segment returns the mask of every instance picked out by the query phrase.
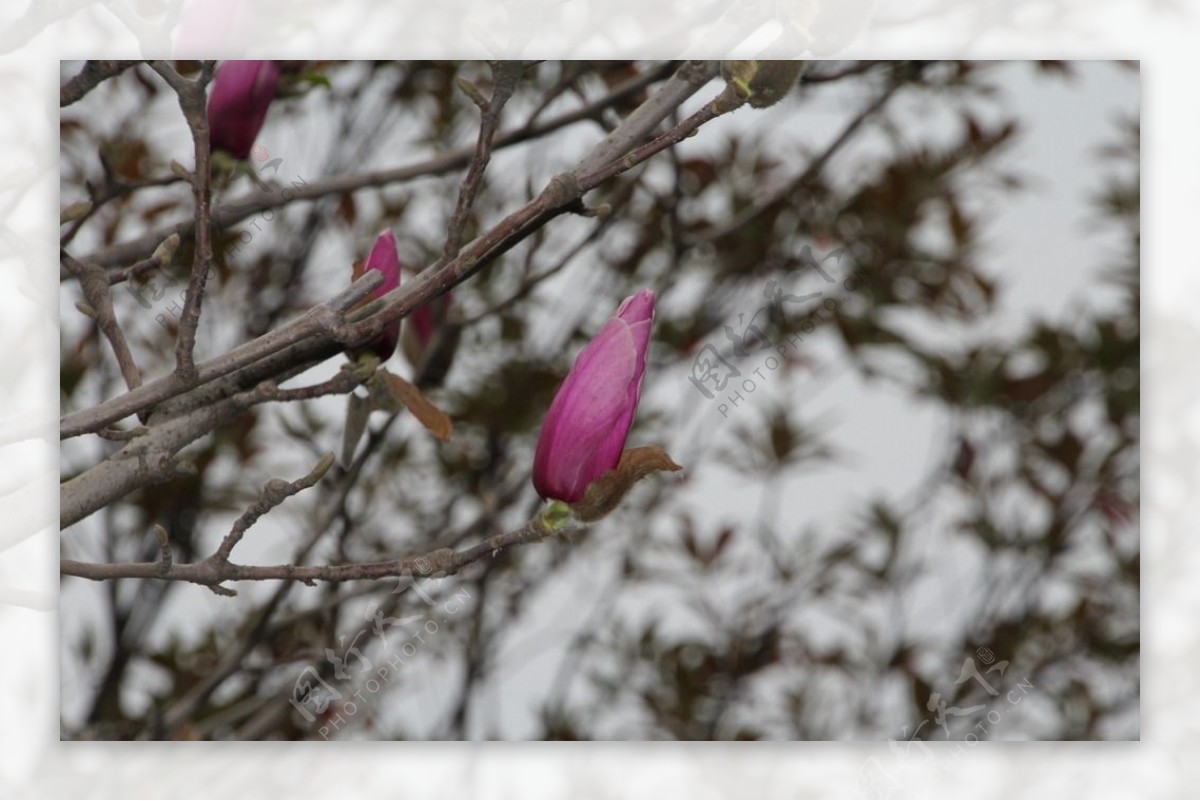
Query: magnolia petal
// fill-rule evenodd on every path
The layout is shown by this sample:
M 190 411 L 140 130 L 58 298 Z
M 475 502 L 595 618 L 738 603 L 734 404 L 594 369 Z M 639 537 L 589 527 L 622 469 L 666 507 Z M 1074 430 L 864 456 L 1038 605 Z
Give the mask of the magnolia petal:
M 539 439 L 534 465 L 534 482 L 540 494 L 569 502 L 577 500 L 591 480 L 615 466 L 619 453 L 612 454 L 612 431 L 627 416 L 630 384 L 636 374 L 637 356 L 634 340 L 628 325 L 614 317 L 581 353 L 550 407 Z
M 212 92 L 208 102 L 208 114 L 211 147 L 215 150 L 225 150 L 238 159 L 248 159 L 252 147 L 265 120 L 269 107 L 275 96 L 280 76 L 280 67 L 275 61 L 227 61 L 222 64 L 214 79 Z
M 653 318 L 655 298 L 653 291 L 643 290 L 622 302 L 613 317 L 580 354 L 552 403 L 538 441 L 534 467 L 534 485 L 542 496 L 572 503 L 580 499 L 591 483 L 614 468 L 620 460 L 640 399 Z
M 364 265 L 364 271 L 376 270 L 384 275 L 384 282 L 374 290 L 373 297 L 378 298 L 399 287 L 401 268 L 394 232 L 390 229 L 386 229 L 378 236 Z M 394 352 L 400 335 L 401 320 L 387 325 L 379 337 L 367 346 L 383 361 L 389 359 Z

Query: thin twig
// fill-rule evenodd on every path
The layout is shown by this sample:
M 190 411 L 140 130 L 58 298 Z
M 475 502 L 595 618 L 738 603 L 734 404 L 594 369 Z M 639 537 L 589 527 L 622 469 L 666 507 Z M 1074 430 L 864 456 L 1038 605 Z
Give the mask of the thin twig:
M 85 224 L 90 220 L 106 205 L 112 201 L 144 188 L 161 188 L 186 180 L 181 176 L 174 174 L 152 178 L 130 181 L 115 178 L 110 172 L 105 170 L 105 182 L 100 188 L 94 188 L 89 185 L 89 205 L 86 211 L 71 221 L 68 229 L 60 238 L 60 247 L 70 243 Z
M 718 73 L 718 63 L 713 61 L 693 61 L 686 63 L 679 69 L 644 103 L 628 116 L 621 126 L 594 146 L 579 164 L 580 172 L 591 172 L 621 156 L 646 140 L 656 127 Z
M 207 116 L 205 87 L 213 74 L 214 62 L 206 62 L 196 80 L 192 81 L 183 78 L 167 62 L 157 61 L 150 64 L 176 92 L 181 110 L 190 129 L 194 143 L 195 163 L 192 179 L 195 204 L 194 227 L 194 260 L 179 320 L 179 331 L 176 346 L 176 372 L 184 383 L 191 384 L 199 380 L 194 361 L 195 338 L 200 318 L 203 295 L 212 261 L 212 249 L 210 220 L 211 206 L 210 138 Z
M 480 127 L 476 145 L 467 173 L 460 188 L 456 206 L 449 223 L 442 258 L 443 263 L 456 257 L 461 248 L 463 234 L 470 211 L 482 182 L 483 175 L 490 160 L 495 133 L 498 127 L 502 110 L 515 90 L 518 80 L 525 70 L 525 65 L 520 62 L 501 61 L 492 64 L 494 83 L 491 95 L 486 104 L 480 106 L 481 116 Z
M 160 563 L 150 562 L 126 563 L 91 563 L 63 559 L 60 564 L 60 574 L 100 581 L 124 578 L 156 579 L 189 582 L 212 588 L 227 582 L 280 580 L 299 581 L 309 584 L 319 581 L 335 582 L 364 581 L 419 575 L 439 578 L 456 574 L 464 567 L 513 547 L 538 542 L 556 533 L 543 522 L 540 514 L 516 530 L 494 535 L 475 545 L 461 550 L 442 548 L 417 556 L 377 562 L 321 566 L 285 565 L 247 566 L 212 558 L 196 563 L 173 563 L 164 574 Z M 578 530 L 581 524 L 573 524 L 557 532 L 565 536 Z
M 137 61 L 97 60 L 88 60 L 84 65 L 80 73 L 67 81 L 60 89 L 60 107 L 66 107 L 78 101 L 102 82 L 116 76 L 138 63 Z
M 178 234 L 173 234 L 159 246 L 151 256 L 135 263 L 129 267 L 114 271 L 106 271 L 107 281 L 113 285 L 132 280 L 140 280 L 144 275 L 157 269 L 166 267 L 170 265 L 180 243 L 180 238 Z
M 139 426 L 129 430 L 123 430 L 111 428 L 102 429 L 96 433 L 102 438 L 107 440 L 125 442 L 148 433 L 150 429 L 143 426 Z
M 212 559 L 219 563 L 227 561 L 234 547 L 240 542 L 247 530 L 257 522 L 260 518 L 292 496 L 315 485 L 328 471 L 334 462 L 334 454 L 327 454 L 308 474 L 292 482 L 287 482 L 280 479 L 271 479 L 263 488 L 258 500 L 239 517 L 218 548 Z
M 133 390 L 141 386 L 142 378 L 122 330 L 116 320 L 106 273 L 101 267 L 80 262 L 62 250 L 60 257 L 62 264 L 78 278 L 83 294 L 97 325 L 111 346 L 128 389 Z
M 323 331 L 328 332 L 340 321 L 346 310 L 372 293 L 383 281 L 383 276 L 376 271 L 369 271 L 347 288 L 330 300 L 313 308 L 293 321 L 204 364 L 197 368 L 200 383 L 220 378 L 248 365 L 282 351 Z M 170 374 L 149 382 L 135 390 L 90 408 L 63 416 L 60 425 L 60 437 L 64 439 L 92 432 L 178 395 L 190 389 L 176 374 Z
M 337 375 L 325 381 L 310 386 L 287 389 L 275 389 L 266 396 L 264 401 L 279 402 L 290 402 L 308 400 L 329 395 L 346 394 L 364 383 L 369 376 L 359 369 L 342 369 Z
M 369 172 L 334 176 L 323 180 L 251 193 L 239 199 L 221 204 L 212 221 L 219 228 L 223 229 L 261 212 L 301 201 L 312 201 L 328 196 L 401 183 L 419 178 L 444 175 L 466 167 L 476 152 L 474 145 L 455 149 L 418 163 Z M 582 121 L 595 119 L 602 111 L 623 100 L 638 93 L 663 77 L 663 70 L 657 67 L 623 83 L 605 95 L 578 108 L 545 121 L 496 134 L 493 141 L 493 151 L 529 141 Z M 160 242 L 172 234 L 188 235 L 194 222 L 189 221 L 167 226 L 149 234 L 102 249 L 89 255 L 87 260 L 109 268 L 139 260 Z

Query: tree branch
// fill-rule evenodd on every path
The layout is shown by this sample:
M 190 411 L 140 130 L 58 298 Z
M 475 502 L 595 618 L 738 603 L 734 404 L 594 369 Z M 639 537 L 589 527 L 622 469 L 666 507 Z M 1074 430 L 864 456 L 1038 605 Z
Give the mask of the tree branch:
M 484 103 L 479 104 L 481 113 L 480 128 L 475 149 L 466 175 L 461 186 L 455 209 L 448 226 L 446 241 L 441 262 L 452 260 L 459 252 L 467 219 L 482 181 L 483 175 L 490 160 L 494 137 L 499 124 L 501 111 L 515 90 L 517 82 L 526 67 L 522 62 L 501 61 L 493 64 L 494 85 L 490 99 Z
M 190 129 L 194 143 L 195 165 L 192 177 L 195 206 L 193 231 L 195 244 L 193 264 L 180 317 L 178 338 L 176 345 L 176 373 L 185 384 L 192 384 L 198 380 L 194 359 L 195 337 L 200 318 L 203 295 L 212 260 L 211 228 L 210 223 L 211 199 L 210 143 L 205 88 L 213 73 L 215 62 L 205 62 L 200 74 L 194 82 L 184 79 L 166 61 L 155 61 L 150 64 L 176 92 L 181 110 Z
M 239 369 L 280 352 L 318 333 L 331 331 L 347 310 L 371 294 L 384 280 L 379 273 L 373 271 L 365 274 L 331 300 L 310 309 L 298 318 L 256 339 L 237 347 L 225 354 L 197 367 L 198 383 L 202 384 L 230 374 Z M 134 390 L 93 407 L 66 415 L 61 420 L 60 437 L 64 439 L 95 431 L 187 391 L 189 387 L 174 373 L 151 381 Z
M 468 166 L 475 153 L 475 145 L 456 149 L 415 164 L 356 174 L 335 176 L 319 181 L 308 182 L 303 185 L 250 193 L 241 199 L 221 204 L 212 219 L 214 225 L 222 229 L 261 212 L 300 201 L 316 200 L 329 195 L 342 194 L 410 181 L 418 178 L 443 175 Z M 663 68 L 656 68 L 623 83 L 607 94 L 576 109 L 540 123 L 528 124 L 510 131 L 496 134 L 493 141 L 493 150 L 520 144 L 582 121 L 593 119 L 602 111 L 642 90 L 663 77 Z M 170 225 L 146 235 L 96 251 L 87 257 L 88 261 L 107 267 L 113 267 L 140 260 L 163 240 L 173 234 L 187 235 L 195 222 L 189 221 Z
M 257 502 L 245 511 L 234 524 L 229 534 L 225 537 L 212 559 L 219 563 L 226 563 L 233 549 L 243 537 L 246 531 L 264 515 L 287 499 L 303 490 L 314 486 L 328 471 L 334 462 L 334 454 L 327 454 L 308 474 L 292 482 L 288 482 L 278 479 L 271 479 L 264 487 Z
M 133 390 L 142 384 L 141 372 L 136 364 L 122 330 L 116 320 L 106 272 L 98 266 L 83 263 L 73 258 L 64 251 L 60 251 L 60 261 L 78 279 L 91 316 L 110 344 L 128 389 Z
M 197 387 L 182 382 L 177 372 L 94 407 L 62 418 L 62 438 L 99 429 L 156 404 L 163 404 L 148 421 L 155 427 L 160 419 L 165 433 L 154 432 L 130 446 L 159 457 L 159 470 L 145 470 L 125 457 L 109 459 L 63 485 L 60 523 L 65 527 L 134 488 L 163 479 L 161 469 L 180 448 L 237 415 L 237 404 L 258 403 L 263 397 L 251 389 L 264 379 L 320 361 L 347 347 L 357 347 L 377 337 L 385 326 L 462 282 L 558 215 L 580 209 L 583 194 L 695 133 L 702 124 L 741 106 L 745 100 L 730 87 L 673 129 L 611 163 L 589 172 L 578 168 L 555 177 L 537 197 L 496 225 L 443 267 L 423 270 L 413 281 L 348 313 L 345 306 L 317 306 L 295 321 L 197 367 Z M 223 375 L 230 380 L 204 386 Z
M 646 140 L 655 128 L 706 83 L 716 76 L 719 67 L 716 61 L 689 61 L 677 70 L 650 98 L 631 113 L 618 128 L 591 149 L 581 162 L 578 169 L 583 172 L 592 172 L 626 153 Z
M 226 582 L 278 580 L 303 582 L 309 584 L 319 581 L 333 582 L 366 581 L 416 575 L 442 577 L 457 574 L 462 568 L 512 547 L 538 542 L 556 534 L 567 536 L 581 529 L 583 524 L 573 523 L 561 528 L 549 525 L 540 513 L 518 529 L 489 537 L 481 542 L 461 550 L 440 548 L 421 555 L 377 562 L 320 566 L 284 565 L 250 566 L 237 564 L 211 557 L 201 562 L 169 564 L 164 572 L 162 562 L 122 563 L 100 564 L 65 559 L 60 562 L 60 575 L 80 577 L 98 581 L 128 578 L 151 579 L 188 582 L 212 588 Z
M 136 61 L 96 60 L 90 60 L 85 62 L 81 72 L 66 82 L 60 89 L 60 107 L 66 107 L 78 101 L 102 82 L 116 76 L 138 63 Z

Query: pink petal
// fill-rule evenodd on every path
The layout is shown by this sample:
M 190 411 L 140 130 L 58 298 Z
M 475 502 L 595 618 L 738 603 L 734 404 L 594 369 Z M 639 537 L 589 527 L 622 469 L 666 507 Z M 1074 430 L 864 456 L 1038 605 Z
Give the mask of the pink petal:
M 550 407 L 539 440 L 534 463 L 534 483 L 540 494 L 569 502 L 577 501 L 591 482 L 615 466 L 620 457 L 627 429 L 617 438 L 617 427 L 624 419 L 632 419 L 629 410 L 629 388 L 637 372 L 637 354 L 633 337 L 627 324 L 614 317 L 580 354 Z
M 247 158 L 263 124 L 269 107 L 275 96 L 280 75 L 280 67 L 275 61 L 225 61 L 219 69 L 214 79 L 212 92 L 208 102 L 208 113 L 211 146 L 215 150 L 225 150 L 241 160 Z
M 580 499 L 589 484 L 616 466 L 619 461 L 639 403 L 654 312 L 655 295 L 651 290 L 643 290 L 622 303 L 614 316 L 580 354 L 551 405 L 538 441 L 533 473 L 535 487 L 542 496 L 572 503 Z

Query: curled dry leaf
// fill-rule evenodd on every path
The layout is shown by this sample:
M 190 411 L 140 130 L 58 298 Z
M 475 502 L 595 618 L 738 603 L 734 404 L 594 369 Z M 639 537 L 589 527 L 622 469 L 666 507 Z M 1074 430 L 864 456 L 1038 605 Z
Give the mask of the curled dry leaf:
M 650 474 L 659 471 L 678 471 L 684 469 L 671 459 L 667 453 L 657 446 L 645 446 L 624 451 L 617 466 L 594 481 L 588 486 L 582 498 L 572 507 L 577 518 L 584 521 L 593 521 L 602 518 L 611 512 L 635 483 Z

